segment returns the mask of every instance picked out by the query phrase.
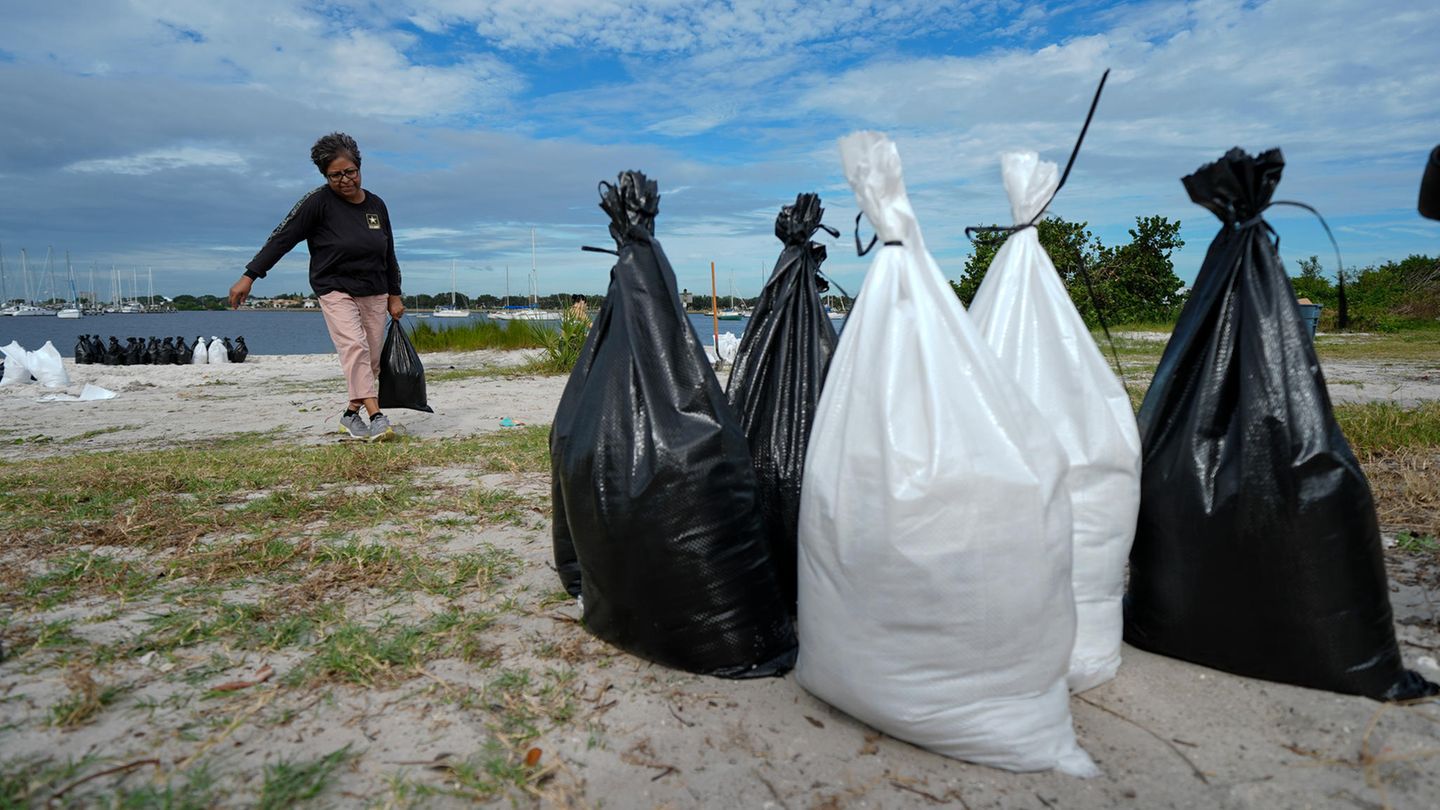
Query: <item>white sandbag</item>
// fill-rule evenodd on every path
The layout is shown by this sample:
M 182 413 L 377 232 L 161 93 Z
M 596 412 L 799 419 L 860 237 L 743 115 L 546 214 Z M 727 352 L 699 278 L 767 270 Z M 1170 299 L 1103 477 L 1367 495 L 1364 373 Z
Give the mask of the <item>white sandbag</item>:
M 740 341 L 736 335 L 728 333 L 723 333 L 718 336 L 715 345 L 715 353 L 718 358 L 725 362 L 731 362 L 734 360 Z
M 33 382 L 32 376 L 28 366 L 27 357 L 29 353 L 16 341 L 12 340 L 12 342 L 0 348 L 0 353 L 4 354 L 5 359 L 3 375 L 0 379 L 0 385 L 27 384 Z
M 1140 443 L 1136 420 L 1128 395 L 1097 347 L 1032 226 L 1012 233 L 995 256 L 969 309 L 971 319 L 1010 377 L 1020 385 L 1064 447 L 1070 466 L 1068 481 L 1074 524 L 1073 588 L 1077 606 L 1077 633 L 1067 681 L 1072 692 L 1085 691 L 1113 678 L 1120 662 L 1125 567 L 1135 533 L 1140 494 Z M 1042 162 L 1034 151 L 1003 154 L 1002 175 L 1017 226 L 1032 221 L 1054 194 L 1059 178 L 1056 163 Z
M 211 364 L 224 363 L 229 363 L 228 353 L 223 341 L 218 337 L 212 337 L 208 350 L 208 361 Z
M 203 336 L 197 336 L 195 341 L 191 360 L 191 364 L 207 364 L 209 361 L 209 354 Z
M 846 175 L 881 242 L 832 360 L 807 451 L 799 521 L 797 682 L 818 697 L 881 731 L 948 756 L 1017 771 L 1052 769 L 1088 777 L 1097 769 L 1075 740 L 1065 680 L 1076 618 L 1070 581 L 1071 519 L 1063 450 L 1021 390 L 1003 373 L 926 249 L 905 191 L 896 146 L 881 134 L 862 131 L 839 142 Z
M 46 387 L 61 387 L 69 384 L 69 377 L 64 367 L 63 358 L 51 341 L 47 341 L 40 349 L 26 353 L 26 364 L 38 383 Z

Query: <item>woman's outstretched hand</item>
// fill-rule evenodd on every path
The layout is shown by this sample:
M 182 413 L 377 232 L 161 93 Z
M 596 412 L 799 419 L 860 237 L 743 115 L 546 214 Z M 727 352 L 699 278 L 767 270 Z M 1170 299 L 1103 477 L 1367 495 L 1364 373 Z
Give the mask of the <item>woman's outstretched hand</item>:
M 229 303 L 232 309 L 237 309 L 244 304 L 250 294 L 253 284 L 253 279 L 248 276 L 243 276 L 229 289 Z

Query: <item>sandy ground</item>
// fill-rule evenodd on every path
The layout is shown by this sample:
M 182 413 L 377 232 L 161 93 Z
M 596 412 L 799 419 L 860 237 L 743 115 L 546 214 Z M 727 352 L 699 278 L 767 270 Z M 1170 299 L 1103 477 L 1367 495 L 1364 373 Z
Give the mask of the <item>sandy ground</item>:
M 578 696 L 574 718 L 548 727 L 534 743 L 552 773 L 540 803 L 614 807 L 775 807 L 1162 808 L 1440 808 L 1440 704 L 1404 707 L 1237 677 L 1127 648 L 1118 678 L 1071 700 L 1078 736 L 1104 774 L 1083 781 L 1050 773 L 1015 774 L 950 760 L 878 734 L 806 694 L 791 678 L 733 682 L 671 671 L 614 651 L 583 633 L 573 604 L 553 604 L 539 595 L 555 592 L 547 520 L 538 515 L 524 525 L 463 532 L 446 541 L 455 549 L 483 541 L 512 550 L 523 562 L 513 587 L 522 609 L 505 615 L 495 630 L 497 641 L 544 637 L 575 672 L 565 688 Z M 329 442 L 344 388 L 333 356 L 254 356 L 242 366 L 68 367 L 76 394 L 86 381 L 118 392 L 114 401 L 37 404 L 37 387 L 0 389 L 10 440 L 0 454 L 15 461 L 34 454 L 147 446 L 245 431 L 272 431 L 299 443 Z M 481 688 L 488 677 L 458 662 L 438 661 L 423 678 L 386 689 L 345 691 L 332 700 L 289 705 L 284 723 L 239 727 L 217 744 L 231 762 L 255 764 L 352 745 L 364 752 L 321 803 L 348 806 L 386 805 L 395 799 L 386 786 L 398 771 L 422 779 L 443 779 L 446 759 L 472 750 L 491 733 L 453 692 Z M 437 438 L 494 430 L 505 417 L 535 425 L 550 422 L 564 378 L 478 376 L 431 383 L 429 397 L 436 414 L 392 411 L 393 419 L 410 435 Z M 73 732 L 32 726 L 0 733 L 0 758 L 39 750 L 74 756 L 100 751 L 118 762 L 152 756 L 171 763 L 195 752 L 196 741 L 145 738 L 182 707 L 150 716 L 112 712 Z M 1433 680 L 1440 679 L 1440 575 L 1392 561 L 1392 597 L 1405 663 Z M 1327 369 L 1337 399 L 1440 398 L 1433 368 L 1349 364 Z M 518 363 L 515 352 L 426 354 L 431 373 Z M 0 695 L 23 691 L 27 702 L 41 708 L 64 692 L 59 681 L 38 683 L 0 667 Z M 545 476 L 515 474 L 474 481 L 546 496 Z M 222 705 L 227 716 L 271 712 L 287 700 L 239 696 Z M 243 677 L 267 663 L 282 671 L 287 661 L 237 655 L 214 682 Z M 138 678 L 155 662 L 123 662 L 118 675 Z M 504 665 L 542 668 L 557 663 L 521 654 Z M 104 614 L 104 603 L 73 605 L 75 616 Z M 464 806 L 462 801 L 431 796 L 419 806 Z M 135 633 L 135 627 L 105 627 L 93 633 Z M 497 804 L 530 801 L 514 792 Z M 0 715 L 17 710 L 14 702 L 0 705 Z

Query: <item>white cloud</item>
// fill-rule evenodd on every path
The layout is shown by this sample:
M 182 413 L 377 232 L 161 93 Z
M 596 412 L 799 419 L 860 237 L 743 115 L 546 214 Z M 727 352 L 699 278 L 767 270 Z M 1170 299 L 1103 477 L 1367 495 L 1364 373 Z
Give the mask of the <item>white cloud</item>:
M 166 171 L 185 169 L 220 169 L 236 171 L 245 169 L 245 161 L 240 155 L 196 147 L 185 146 L 171 149 L 162 149 L 121 157 L 77 161 L 65 167 L 64 171 L 74 173 L 97 173 L 140 176 Z

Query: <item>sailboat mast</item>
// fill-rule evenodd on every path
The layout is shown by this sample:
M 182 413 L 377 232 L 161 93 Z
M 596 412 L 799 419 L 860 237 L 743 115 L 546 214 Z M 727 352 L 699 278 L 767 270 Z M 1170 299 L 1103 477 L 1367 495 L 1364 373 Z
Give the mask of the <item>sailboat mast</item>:
M 530 285 L 531 289 L 530 302 L 532 308 L 538 308 L 538 277 L 536 263 L 536 243 L 535 230 L 532 226 L 531 230 L 532 244 L 532 264 L 530 278 Z
M 22 275 L 25 299 L 25 303 L 28 305 L 32 304 L 31 297 L 30 280 L 28 274 L 28 262 L 26 248 L 21 248 L 20 252 L 22 264 Z
M 4 267 L 3 249 L 3 245 L 0 245 L 0 306 L 8 304 L 8 293 L 6 289 L 6 283 Z

